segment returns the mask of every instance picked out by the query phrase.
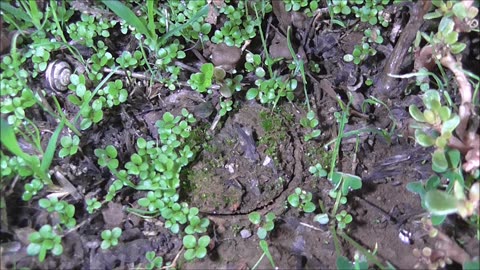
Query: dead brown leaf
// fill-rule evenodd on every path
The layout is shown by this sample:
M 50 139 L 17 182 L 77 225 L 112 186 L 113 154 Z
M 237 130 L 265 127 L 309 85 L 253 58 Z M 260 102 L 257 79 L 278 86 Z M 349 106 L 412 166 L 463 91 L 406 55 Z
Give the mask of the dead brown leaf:
M 213 64 L 217 67 L 221 67 L 227 71 L 234 69 L 241 57 L 242 53 L 241 49 L 237 47 L 233 46 L 229 46 L 224 43 L 218 44 L 210 44 L 208 49 L 211 53 L 211 60 Z

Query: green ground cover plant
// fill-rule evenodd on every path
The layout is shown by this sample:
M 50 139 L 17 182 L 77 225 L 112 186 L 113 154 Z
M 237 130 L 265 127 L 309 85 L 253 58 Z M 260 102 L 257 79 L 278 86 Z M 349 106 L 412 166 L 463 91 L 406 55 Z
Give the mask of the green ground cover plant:
M 347 90 L 338 96 L 332 112 L 336 138 L 330 142 L 323 141 L 328 120 L 321 113 L 318 101 L 310 103 L 314 91 L 326 92 L 326 88 L 311 88 L 313 77 L 330 78 L 319 64 L 299 56 L 297 49 L 310 46 L 302 37 L 304 29 L 293 25 L 300 20 L 287 21 L 290 26 L 281 29 L 270 16 L 280 17 L 269 1 L 175 1 L 147 1 L 143 6 L 131 1 L 101 1 L 100 8 L 80 12 L 65 1 L 21 1 L 0 4 L 2 19 L 11 33 L 10 52 L 3 55 L 0 65 L 1 139 L 0 160 L 1 182 L 10 194 L 20 190 L 25 207 L 48 213 L 50 224 L 31 224 L 35 231 L 28 236 L 27 254 L 45 262 L 48 253 L 58 257 L 63 253 L 62 238 L 85 224 L 76 224 L 82 210 L 86 211 L 88 218 L 100 213 L 107 202 L 122 202 L 127 212 L 145 219 L 158 218 L 168 230 L 182 239 L 185 260 L 206 259 L 216 243 L 219 224 L 213 225 L 199 208 L 191 206 L 183 188 L 182 170 L 190 167 L 215 133 L 216 122 L 207 132 L 204 126 L 213 120 L 207 115 L 198 122 L 194 115 L 202 115 L 200 106 L 184 108 L 147 108 L 155 112 L 162 111 L 154 124 L 142 120 L 147 111 L 130 111 L 135 103 L 162 104 L 164 95 L 174 100 L 181 90 L 195 90 L 197 95 L 189 100 L 215 106 L 220 127 L 248 101 L 257 101 L 271 110 L 267 116 L 259 114 L 264 134 L 256 129 L 253 135 L 261 155 L 267 155 L 263 165 L 275 171 L 286 161 L 276 157 L 279 152 L 295 147 L 297 134 L 284 126 L 287 121 L 272 116 L 279 105 L 288 104 L 296 109 L 288 124 L 298 129 L 303 142 L 328 149 L 328 160 L 308 160 L 305 174 L 329 185 L 330 205 L 324 206 L 310 188 L 295 187 L 284 203 L 301 212 L 316 214 L 300 216 L 326 227 L 334 242 L 338 269 L 368 269 L 372 263 L 381 269 L 391 268 L 376 257 L 376 251 L 368 251 L 349 236 L 356 217 L 348 206 L 352 192 L 363 188 L 362 179 L 341 164 L 343 140 L 356 135 L 355 154 L 360 146 L 360 134 L 379 135 L 389 144 L 401 137 L 393 126 L 390 131 L 370 127 L 347 131 L 359 115 L 376 124 L 367 107 L 385 107 L 390 115 L 393 108 L 374 96 L 367 97 L 358 110 Z M 415 73 L 388 76 L 404 79 L 415 78 L 414 86 L 408 86 L 414 95 L 419 91 L 420 103 L 405 105 L 411 118 L 412 141 L 424 148 L 434 148 L 430 161 L 435 174 L 425 180 L 415 179 L 406 185 L 407 190 L 417 194 L 433 225 L 440 226 L 451 215 L 458 215 L 480 235 L 478 212 L 480 170 L 476 162 L 477 133 L 467 128 L 476 119 L 480 77 L 464 69 L 454 57 L 468 52 L 467 33 L 478 30 L 478 6 L 465 6 L 463 1 L 432 1 L 433 6 L 423 19 L 438 22 L 437 32 L 420 32 L 411 53 L 428 54 L 436 69 L 429 69 L 415 57 Z M 321 0 L 282 0 L 286 12 L 302 12 L 315 23 L 328 11 L 331 17 L 322 21 L 326 28 L 313 28 L 305 37 L 316 34 L 317 30 L 350 28 L 363 34 L 363 38 L 342 59 L 359 67 L 369 60 L 377 57 L 377 48 L 383 44 L 392 21 L 385 10 L 392 0 L 331 0 L 326 8 L 320 8 Z M 63 163 L 77 164 L 81 160 L 93 168 L 111 181 L 102 183 L 94 195 L 81 194 L 75 203 L 62 199 L 61 192 L 72 196 L 84 190 L 70 189 L 59 181 Z M 263 215 L 256 211 L 244 216 L 255 226 L 262 256 L 253 268 L 258 267 L 265 255 L 273 268 L 276 264 L 269 248 L 277 217 L 272 211 Z M 242 56 L 236 69 L 230 70 L 212 64 L 204 52 L 212 43 L 241 48 Z M 132 122 L 142 127 L 128 135 L 132 142 L 129 148 L 108 142 L 91 148 L 88 143 L 105 140 L 104 134 L 90 135 L 101 130 L 103 125 L 131 126 Z M 285 36 L 291 59 L 272 59 L 270 46 L 273 31 Z M 67 63 L 67 74 L 58 88 L 52 81 L 42 85 L 36 83 L 50 75 L 50 63 Z M 100 234 L 102 250 L 118 246 L 122 228 L 104 229 Z M 147 269 L 176 267 L 175 262 L 164 267 L 164 259 L 151 250 L 145 254 Z M 350 259 L 344 256 L 339 238 L 359 251 Z M 376 82 L 371 76 L 360 91 L 367 92 Z M 293 139 L 284 146 L 276 144 L 287 135 Z M 347 24 L 350 19 L 363 23 L 360 27 Z M 122 201 L 126 194 L 133 194 L 128 202 Z M 194 137 L 202 137 L 201 147 Z M 122 43 L 111 44 L 117 37 Z M 175 102 L 186 102 L 181 97 Z
M 186 249 L 184 256 L 186 260 L 191 260 L 195 258 L 201 259 L 202 258 L 206 256 L 207 252 L 207 248 L 210 242 L 210 237 L 206 235 L 205 235 L 201 237 L 197 240 L 195 236 L 191 235 L 186 235 L 183 239 L 183 243 Z
M 101 246 L 102 249 L 108 249 L 111 247 L 117 246 L 119 241 L 119 239 L 122 233 L 122 231 L 120 228 L 116 227 L 111 230 L 106 230 L 102 231 L 101 236 L 102 241 Z
M 46 254 L 50 251 L 53 255 L 58 256 L 63 253 L 63 248 L 61 244 L 61 236 L 57 235 L 54 230 L 51 226 L 47 224 L 42 226 L 38 232 L 35 232 L 29 235 L 29 239 L 30 243 L 27 248 L 27 254 L 33 256 L 38 255 L 38 258 L 41 262 L 45 260 Z

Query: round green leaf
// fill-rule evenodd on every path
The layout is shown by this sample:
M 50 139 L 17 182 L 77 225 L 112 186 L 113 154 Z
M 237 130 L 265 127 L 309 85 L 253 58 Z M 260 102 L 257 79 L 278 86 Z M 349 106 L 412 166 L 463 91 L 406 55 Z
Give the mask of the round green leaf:
M 52 229 L 51 225 L 46 224 L 41 227 L 39 231 L 40 235 L 44 238 L 48 238 L 50 237 L 52 233 Z
M 460 122 L 460 118 L 458 115 L 454 115 L 453 117 L 448 120 L 444 122 L 443 121 L 441 132 L 442 134 L 447 132 L 452 133 L 458 125 Z
M 51 252 L 52 252 L 53 255 L 58 256 L 62 254 L 63 252 L 63 248 L 61 244 L 55 244 Z
M 140 137 L 137 141 L 137 147 L 141 149 L 146 148 L 146 140 L 144 138 Z
M 303 207 L 303 211 L 307 213 L 311 213 L 311 212 L 315 211 L 316 207 L 315 206 L 312 202 L 307 202 Z
M 443 172 L 448 169 L 448 164 L 447 160 L 445 156 L 445 152 L 443 150 L 439 149 L 433 153 L 432 160 L 433 165 L 435 165 L 431 167 L 437 172 Z
M 435 215 L 446 215 L 458 212 L 457 211 L 457 202 L 454 196 L 438 190 L 431 190 L 426 193 L 425 198 L 425 205 L 428 211 Z
M 110 241 L 102 241 L 101 245 L 101 249 L 107 249 L 111 246 Z
M 29 235 L 29 238 L 28 238 L 31 243 L 37 243 L 41 242 L 43 238 L 42 237 L 40 233 L 38 232 L 34 232 Z
M 346 54 L 343 56 L 343 60 L 346 62 L 352 62 L 354 60 L 354 56 L 351 54 Z
M 195 254 L 196 258 L 200 259 L 206 256 L 207 252 L 207 249 L 204 247 L 198 247 L 195 252 Z
M 418 129 L 416 130 L 415 131 L 415 138 L 417 143 L 424 147 L 429 147 L 435 144 L 435 139 L 428 135 L 424 132 L 419 129 Z
M 412 117 L 417 121 L 420 122 L 424 122 L 426 121 L 424 116 L 422 112 L 420 111 L 416 105 L 413 104 L 409 106 L 409 112 Z
M 103 232 L 102 230 L 101 237 L 102 239 L 107 240 L 111 239 L 112 233 L 110 230 L 104 230 Z
M 111 158 L 116 158 L 118 153 L 117 152 L 116 148 L 114 146 L 110 145 L 108 145 L 105 150 L 106 150 L 107 155 Z
M 38 200 L 40 201 L 38 202 L 40 207 L 43 208 L 47 208 L 51 206 L 51 201 L 47 199 L 41 198 L 43 199 Z
M 115 227 L 114 229 L 113 227 L 112 234 L 112 238 L 118 239 L 121 235 L 122 233 L 122 229 L 118 228 L 120 227 Z
M 41 249 L 41 245 L 36 243 L 30 243 L 27 248 L 27 254 L 30 256 L 35 256 L 35 255 L 39 254 L 39 253 Z
M 267 235 L 267 230 L 265 228 L 261 227 L 259 228 L 258 228 L 257 232 L 257 236 L 261 239 L 265 239 Z
M 315 216 L 313 220 L 316 222 L 317 222 L 323 225 L 328 224 L 329 220 L 329 218 L 327 214 L 319 214 Z
M 299 196 L 296 194 L 292 194 L 288 196 L 288 199 L 287 199 L 291 206 L 292 206 L 296 208 L 298 207 L 300 202 L 299 201 Z
M 275 220 L 275 214 L 271 212 L 269 212 L 265 217 L 266 222 L 270 222 Z
M 257 67 L 255 71 L 255 75 L 260 78 L 263 78 L 265 75 L 266 74 L 264 69 L 261 67 Z
M 192 235 L 185 235 L 183 239 L 183 245 L 188 249 L 192 249 L 196 247 L 196 238 Z
M 118 244 L 118 239 L 116 238 L 112 238 L 110 241 L 110 245 L 113 246 L 119 245 Z
M 466 48 L 466 44 L 465 43 L 457 42 L 455 44 L 451 44 L 451 48 L 450 50 L 452 54 L 459 54 Z
M 67 205 L 65 209 L 65 215 L 66 213 L 67 217 L 72 218 L 74 215 L 75 211 L 75 207 L 72 205 Z
M 455 16 L 459 17 L 459 19 L 463 19 L 467 17 L 467 12 L 465 6 L 465 4 L 461 2 L 457 2 L 457 3 L 453 5 L 452 10 Z
M 138 204 L 143 207 L 148 207 L 150 204 L 150 200 L 146 198 L 142 198 L 138 200 Z
M 196 254 L 195 255 L 195 250 L 193 249 L 188 249 L 184 254 L 184 258 L 188 261 L 189 261 L 195 258 Z
M 207 235 L 203 235 L 205 236 L 200 237 L 198 241 L 198 246 L 201 247 L 206 247 L 210 244 L 210 240 L 211 240 L 209 236 Z
M 61 143 L 62 147 L 65 147 L 66 148 L 71 146 L 73 142 L 72 138 L 69 136 L 63 136 L 61 139 Z
M 246 99 L 249 100 L 255 99 L 258 95 L 259 91 L 257 88 L 251 88 L 247 91 L 246 95 Z

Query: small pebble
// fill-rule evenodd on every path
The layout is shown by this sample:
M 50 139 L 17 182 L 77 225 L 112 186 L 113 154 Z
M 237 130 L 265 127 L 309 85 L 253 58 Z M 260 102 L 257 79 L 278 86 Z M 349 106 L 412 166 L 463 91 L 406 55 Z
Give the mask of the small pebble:
M 250 231 L 251 230 L 245 229 L 244 229 L 240 231 L 240 234 L 243 239 L 247 239 L 248 238 L 252 235 Z

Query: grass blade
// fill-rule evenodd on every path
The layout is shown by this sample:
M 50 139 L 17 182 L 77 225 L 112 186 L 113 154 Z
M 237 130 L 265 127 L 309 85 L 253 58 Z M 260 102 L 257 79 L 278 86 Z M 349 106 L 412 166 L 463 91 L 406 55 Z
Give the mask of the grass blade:
M 16 138 L 16 136 L 12 127 L 2 118 L 1 121 L 1 125 L 0 140 L 3 146 L 7 148 L 10 152 L 17 156 L 22 158 L 23 159 L 27 162 L 31 160 L 31 156 L 25 153 L 20 147 Z
M 52 135 L 46 148 L 44 156 L 41 163 L 40 168 L 43 172 L 46 172 L 49 168 L 53 159 L 57 144 L 58 138 L 64 126 L 64 121 L 61 121 L 59 125 L 57 127 L 55 131 Z
M 177 26 L 167 33 L 162 36 L 160 40 L 159 44 L 164 44 L 171 36 L 180 31 L 181 31 L 203 16 L 205 16 L 208 14 L 210 6 L 207 4 L 200 10 L 186 23 Z
M 7 13 L 26 22 L 32 22 L 31 18 L 23 11 L 19 8 L 16 8 L 11 5 L 8 3 L 2 1 L 0 4 L 0 10 L 2 10 Z
M 137 31 L 145 36 L 150 39 L 155 39 L 152 35 L 148 30 L 146 23 L 134 14 L 132 10 L 119 1 L 117 0 L 114 1 L 110 0 L 102 0 L 103 5 L 104 4 L 118 16 L 126 21 L 130 25 L 134 27 Z
M 268 243 L 264 240 L 260 240 L 259 244 L 262 250 L 267 257 L 271 264 L 274 269 L 276 268 L 275 263 L 271 254 L 268 247 Z

